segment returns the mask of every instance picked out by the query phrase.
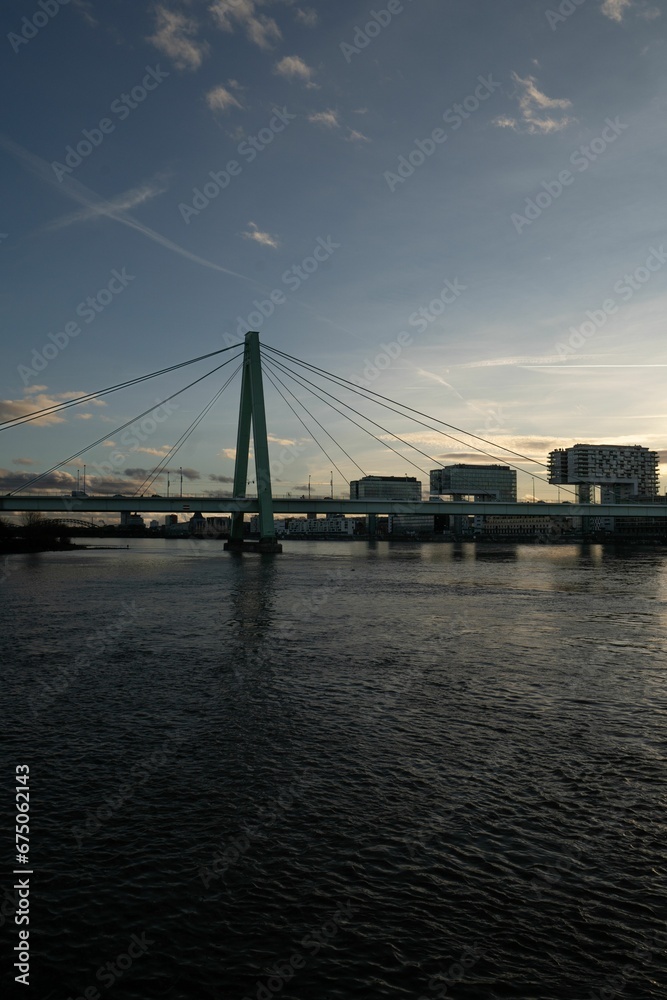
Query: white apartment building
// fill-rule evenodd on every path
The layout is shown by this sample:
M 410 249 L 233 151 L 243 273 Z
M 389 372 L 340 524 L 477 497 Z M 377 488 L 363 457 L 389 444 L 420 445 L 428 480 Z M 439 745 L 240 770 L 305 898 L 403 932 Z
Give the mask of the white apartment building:
M 549 482 L 553 484 L 569 484 L 577 486 L 578 500 L 582 503 L 591 502 L 593 486 L 601 486 L 601 503 L 618 503 L 636 496 L 653 497 L 658 494 L 658 453 L 640 445 L 625 446 L 597 444 L 577 444 L 571 448 L 553 450 L 548 456 Z

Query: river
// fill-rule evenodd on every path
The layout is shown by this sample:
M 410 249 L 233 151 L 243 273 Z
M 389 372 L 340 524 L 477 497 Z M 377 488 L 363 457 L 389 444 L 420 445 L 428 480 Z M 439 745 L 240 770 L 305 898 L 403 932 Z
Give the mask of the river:
M 454 997 L 468 1000 L 665 997 L 667 989 L 666 937 L 667 553 L 588 546 L 285 542 L 283 556 L 230 555 L 216 541 L 136 540 L 126 549 L 9 556 L 0 569 L 5 757 L 2 814 L 11 830 L 15 764 L 30 767 L 30 982 L 38 997 L 190 998 L 329 1000 Z M 0 919 L 12 948 L 17 941 L 11 901 Z M 12 872 L 6 867 L 3 901 L 12 900 Z

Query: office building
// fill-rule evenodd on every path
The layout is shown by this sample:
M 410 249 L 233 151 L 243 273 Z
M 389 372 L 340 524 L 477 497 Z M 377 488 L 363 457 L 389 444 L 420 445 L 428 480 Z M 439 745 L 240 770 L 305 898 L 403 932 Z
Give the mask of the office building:
M 422 483 L 414 477 L 377 476 L 369 475 L 360 480 L 350 482 L 350 500 L 357 500 L 367 499 L 372 500 L 421 501 L 422 497 Z
M 515 502 L 517 498 L 517 472 L 507 466 L 492 464 L 487 465 L 477 464 L 457 464 L 430 471 L 430 492 L 432 496 L 451 495 L 454 499 L 472 495 L 477 500 L 508 502 Z
M 140 514 L 124 510 L 120 514 L 120 528 L 143 529 L 145 526 L 145 522 L 143 518 Z

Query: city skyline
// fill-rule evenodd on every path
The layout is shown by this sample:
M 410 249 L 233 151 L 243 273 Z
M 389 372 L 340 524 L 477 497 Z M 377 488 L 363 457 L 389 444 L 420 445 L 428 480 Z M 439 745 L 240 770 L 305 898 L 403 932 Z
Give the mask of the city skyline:
M 263 342 L 546 463 L 549 451 L 585 441 L 643 445 L 657 451 L 665 465 L 661 327 L 666 300 L 659 149 L 666 101 L 664 16 L 656 5 L 642 0 L 592 0 L 564 16 L 557 4 L 518 2 L 509 13 L 481 2 L 438 2 L 334 5 L 278 2 L 140 4 L 121 11 L 120 5 L 46 0 L 43 5 L 5 4 L 3 83 L 15 95 L 0 142 L 5 186 L 13 194 L 0 221 L 5 315 L 0 410 L 3 419 L 216 349 L 257 328 Z M 22 475 L 36 474 L 185 383 L 174 374 L 156 383 L 152 396 L 133 391 L 62 419 L 2 434 L 0 492 Z M 189 492 L 227 490 L 232 476 L 239 384 L 234 382 L 179 456 Z M 267 406 L 274 453 L 293 446 L 296 458 L 275 491 L 329 481 L 331 467 L 268 383 Z M 171 446 L 220 384 L 213 378 L 195 390 L 157 431 L 131 449 L 116 470 L 118 492 L 129 492 Z M 385 458 L 336 416 L 327 426 L 368 472 L 415 475 L 396 455 Z M 416 427 L 406 438 L 443 463 L 493 460 Z M 518 497 L 532 494 L 555 498 L 557 491 L 537 479 L 547 471 L 520 463 Z M 110 448 L 98 447 L 87 464 L 102 463 Z M 41 98 L 47 77 L 56 116 Z M 340 458 L 348 480 L 359 472 Z M 82 460 L 65 467 L 73 481 Z

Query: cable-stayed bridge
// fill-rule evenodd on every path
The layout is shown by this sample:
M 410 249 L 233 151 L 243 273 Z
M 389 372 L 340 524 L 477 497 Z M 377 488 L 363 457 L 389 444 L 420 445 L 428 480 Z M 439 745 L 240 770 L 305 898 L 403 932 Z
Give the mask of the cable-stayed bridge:
M 291 387 L 304 389 L 428 478 L 428 470 L 407 455 L 411 452 L 427 459 L 431 466 L 440 466 L 442 462 L 359 409 L 358 396 L 419 426 L 473 450 L 488 459 L 519 469 L 515 461 L 544 465 L 527 456 L 343 378 L 260 343 L 258 332 L 247 333 L 242 351 L 235 345 L 98 391 L 19 416 L 0 424 L 0 431 L 45 418 L 78 405 L 229 351 L 237 352 L 205 374 L 52 467 L 0 498 L 0 511 L 33 511 L 78 514 L 83 512 L 114 513 L 123 512 L 171 513 L 201 511 L 232 514 L 231 549 L 252 546 L 262 551 L 278 551 L 273 514 L 342 514 L 374 516 L 381 514 L 408 515 L 475 515 L 667 518 L 667 503 L 576 504 L 571 502 L 499 502 L 491 499 L 438 501 L 280 497 L 273 495 L 264 392 L 264 376 L 342 478 L 349 481 L 320 439 L 324 434 L 364 477 L 367 473 L 314 415 Z M 62 495 L 34 492 L 44 479 L 126 429 L 152 422 L 154 428 L 167 417 L 157 417 L 160 409 L 169 416 L 169 401 L 236 361 L 238 365 L 131 497 L 118 495 Z M 146 495 L 154 483 L 240 371 L 241 387 L 232 497 Z M 244 515 L 259 514 L 260 542 L 244 541 Z M 254 480 L 248 481 L 251 433 L 255 468 Z M 337 394 L 345 391 L 354 395 L 355 406 Z M 254 495 L 247 495 L 250 483 L 255 485 Z M 401 445 L 401 452 L 389 440 Z M 532 477 L 547 482 L 542 475 Z

